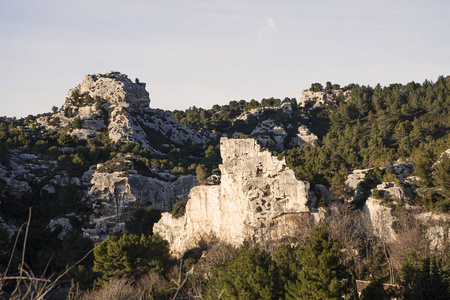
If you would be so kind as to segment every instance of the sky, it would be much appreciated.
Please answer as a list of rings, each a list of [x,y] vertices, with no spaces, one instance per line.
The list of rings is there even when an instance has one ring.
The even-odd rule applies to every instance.
[[[301,91],[316,82],[324,84],[328,81],[344,86],[351,83],[374,86],[379,82],[383,87],[392,83],[422,82],[426,79],[436,81],[439,75],[450,75],[450,0],[381,0],[377,1],[355,0],[270,0],[249,1],[241,0],[127,0],[0,0],[0,116],[22,117],[51,111],[52,106],[61,107],[69,89],[78,85],[86,74],[103,73],[114,70],[146,83],[151,100],[150,107],[169,110],[186,109],[192,106],[210,108],[215,104],[228,104],[231,100],[271,98],[301,98]]]

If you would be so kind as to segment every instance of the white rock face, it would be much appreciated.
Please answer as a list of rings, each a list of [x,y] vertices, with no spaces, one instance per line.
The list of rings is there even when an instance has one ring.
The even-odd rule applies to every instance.
[[[448,240],[448,238],[450,235],[450,229],[448,225],[450,221],[450,217],[449,214],[441,213],[437,213],[428,212],[424,213],[420,213],[417,217],[422,223],[425,227],[425,232],[426,236],[430,243],[430,249],[435,250],[442,249],[442,248]]]
[[[60,127],[65,127],[74,122],[75,118],[80,118],[82,128],[71,129],[69,133],[76,136],[80,139],[87,139],[107,130],[109,138],[113,141],[132,142],[137,142],[149,150],[159,153],[165,152],[157,148],[163,144],[167,145],[167,151],[185,145],[199,144],[204,145],[211,138],[215,138],[215,134],[200,133],[182,124],[176,124],[173,116],[168,112],[158,109],[149,109],[150,100],[145,83],[133,82],[124,74],[112,71],[105,74],[84,75],[83,82],[76,87],[68,91],[68,96],[59,112],[52,115],[40,118],[36,121],[50,130],[54,130]],[[90,96],[90,101],[84,101],[86,95]]]
[[[380,192],[383,196],[391,200],[399,200],[405,203],[406,203],[413,198],[413,192],[411,188],[409,187],[403,187],[399,185],[392,182],[383,182],[376,187]]]
[[[99,97],[111,103],[130,107],[131,110],[140,110],[149,108],[150,101],[149,94],[145,89],[146,85],[145,83],[141,83],[137,80],[133,83],[126,75],[119,72],[110,71],[109,73],[103,74],[85,75],[81,84],[74,88],[68,91],[68,96],[72,97],[73,93],[83,94],[85,93],[89,93],[91,97]]]
[[[369,218],[373,234],[388,242],[395,240],[396,236],[395,232],[392,227],[392,225],[395,219],[392,213],[392,209],[382,204],[380,200],[370,197],[366,201],[363,208],[363,212]]]
[[[364,180],[366,173],[372,169],[368,168],[370,169],[357,169],[352,172],[352,174],[349,174],[345,183],[345,184],[353,189],[356,189],[359,183]]]
[[[140,205],[146,207],[152,205],[157,209],[171,210],[173,204],[186,199],[189,192],[197,183],[196,177],[191,175],[181,176],[172,182],[161,180],[157,178],[147,177],[136,174],[128,176],[122,172],[106,173],[95,172],[92,177],[91,182],[92,186],[89,191],[89,196],[92,202],[94,213],[90,221],[95,228],[85,232],[94,240],[101,240],[114,233],[124,233],[124,222],[131,217],[133,211]]]
[[[305,146],[309,146],[314,147],[318,145],[319,139],[316,135],[311,132],[305,125],[301,125],[298,129],[298,132],[297,136],[292,139],[290,143],[291,146],[301,146],[299,147]]]
[[[54,219],[50,220],[48,227],[49,228],[51,232],[53,232],[59,228],[61,230],[58,234],[58,238],[61,240],[66,236],[68,232],[72,231],[73,228],[68,217],[61,217]]]
[[[154,231],[169,241],[173,255],[180,255],[188,249],[195,247],[200,239],[213,235],[222,240],[237,246],[247,239],[260,241],[262,237],[270,240],[272,232],[277,239],[292,234],[292,231],[283,231],[283,228],[290,228],[286,222],[291,222],[291,218],[281,217],[287,214],[298,214],[310,212],[308,205],[309,183],[297,180],[293,171],[286,167],[284,159],[279,160],[268,151],[262,150],[254,139],[232,139],[222,138],[220,146],[223,163],[220,167],[222,176],[220,185],[212,186],[196,186],[190,192],[185,215],[176,220],[170,213],[163,213],[163,217],[154,227]],[[275,223],[279,226],[275,231],[272,227]]]
[[[282,151],[286,148],[284,146],[288,135],[287,130],[293,127],[289,123],[286,129],[282,123],[283,122],[276,122],[272,119],[268,119],[257,123],[259,124],[254,128],[249,136],[255,139],[264,147],[268,147],[268,141],[273,140],[276,145],[275,149],[278,151]],[[316,147],[319,141],[318,137],[309,130],[309,128],[302,124],[298,124],[298,134],[291,139],[287,141],[291,147],[301,146],[299,147],[307,146]],[[247,122],[250,117],[254,118],[258,120],[267,112],[272,112],[283,111],[288,113],[292,113],[293,109],[291,104],[285,103],[278,107],[263,107],[252,109],[243,113],[233,121],[243,121]],[[232,136],[239,135],[243,133],[236,133]]]
[[[250,137],[254,138],[260,142],[263,147],[267,147],[267,143],[272,139],[271,136],[273,137],[273,140],[276,144],[276,149],[281,151],[284,150],[284,140],[287,136],[286,132],[282,126],[278,125],[272,120],[264,120],[251,132]]]

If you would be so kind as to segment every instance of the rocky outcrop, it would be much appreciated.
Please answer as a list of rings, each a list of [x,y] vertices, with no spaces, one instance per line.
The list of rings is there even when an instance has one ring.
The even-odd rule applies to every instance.
[[[150,99],[149,94],[146,90],[146,85],[137,80],[133,82],[124,74],[112,71],[104,74],[85,75],[82,83],[70,90],[63,106],[59,111],[49,116],[40,117],[37,121],[48,129],[53,130],[63,127],[69,127],[69,133],[76,136],[80,139],[86,139],[94,137],[103,132],[107,131],[109,137],[112,141],[131,142],[139,143],[144,147],[157,153],[163,153],[189,145],[205,145],[210,138],[216,138],[214,134],[201,133],[181,124],[176,124],[175,120],[171,113],[158,109],[149,109]],[[73,125],[75,121],[79,122],[78,126]]]
[[[298,132],[296,136],[291,140],[290,145],[295,147],[296,146],[301,146],[299,147],[308,146],[313,147],[317,146],[319,142],[319,138],[314,134],[304,125],[300,125],[298,129]]]
[[[291,103],[284,103],[279,107],[263,107],[255,108],[243,113],[234,120],[234,122],[246,122],[248,126],[255,127],[249,132],[249,136],[257,140],[263,147],[279,151],[285,150],[285,145],[289,145],[289,147],[306,146],[314,147],[318,145],[319,140],[317,136],[310,131],[308,127],[295,121],[294,124],[290,123],[285,126],[286,121],[284,118],[281,122],[279,116],[277,122],[273,118],[274,114],[284,113],[291,119],[293,110]],[[258,120],[257,125],[250,125],[253,120]],[[242,132],[235,132],[232,136],[242,135]],[[293,135],[295,129],[297,127],[297,134]]]
[[[274,145],[278,151],[284,150],[284,141],[287,136],[287,132],[285,130],[282,125],[279,125],[274,122],[274,120],[268,119],[270,120],[265,120],[258,124],[256,128],[251,132],[250,136],[255,139],[264,147],[269,147],[268,143],[272,140],[274,141]]]
[[[395,220],[394,216],[392,214],[392,209],[384,204],[381,200],[370,197],[366,200],[363,209],[363,213],[368,217],[370,229],[374,235],[386,241],[391,241],[395,240],[396,236],[395,232],[392,226]]]
[[[119,72],[112,71],[102,74],[84,75],[83,82],[76,87],[68,91],[68,102],[76,95],[83,95],[87,93],[93,98],[98,97],[112,104],[128,107],[130,111],[134,110],[138,111],[148,109],[150,104],[149,94],[146,90],[146,84],[141,82],[137,79],[133,83],[128,77],[128,76]]]
[[[88,236],[95,240],[101,240],[114,233],[124,233],[124,227],[125,221],[131,217],[133,211],[139,206],[147,207],[152,206],[157,209],[162,209],[167,211],[171,210],[173,204],[186,199],[191,188],[197,184],[196,176],[188,175],[176,177],[170,174],[166,174],[166,181],[156,177],[149,177],[136,174],[128,174],[128,172],[115,172],[111,173],[95,172],[92,177],[91,182],[92,186],[89,191],[89,198],[92,204],[94,210],[94,214],[91,218],[91,224],[94,228],[84,230]]]
[[[321,92],[323,91],[315,92],[308,89],[306,90],[302,90],[301,101],[303,105],[313,104],[312,105],[313,108],[319,107],[321,105],[328,103],[332,104],[336,104],[339,95],[342,93],[342,97],[344,101],[346,99],[350,96],[350,91],[345,91],[345,92],[339,89],[337,90],[332,90],[329,92]]]
[[[210,186],[196,186],[190,192],[185,215],[177,219],[168,213],[163,213],[162,219],[154,226],[154,231],[169,241],[171,249],[174,255],[180,255],[185,251],[196,246],[198,241],[209,236],[214,236],[221,240],[238,246],[246,239],[260,241],[262,236],[266,239],[286,237],[294,232],[290,230],[294,218],[285,218],[286,215],[299,215],[310,212],[309,183],[297,180],[293,171],[286,167],[284,159],[279,160],[268,151],[262,149],[254,139],[232,139],[222,138],[220,144],[221,154],[223,162],[220,168],[222,176],[220,185]]]
[[[413,190],[411,186],[407,185],[399,186],[401,185],[391,182],[383,182],[376,187],[382,197],[393,201],[397,201],[399,200],[405,203],[406,203],[413,198]]]

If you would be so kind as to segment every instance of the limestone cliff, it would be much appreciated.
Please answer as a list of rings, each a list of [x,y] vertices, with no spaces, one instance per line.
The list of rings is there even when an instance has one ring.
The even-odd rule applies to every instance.
[[[99,168],[93,173],[90,181],[91,185],[88,194],[88,199],[92,206],[94,213],[91,217],[90,223],[93,228],[85,229],[85,233],[94,240],[101,240],[112,234],[119,234],[125,232],[125,221],[131,217],[133,212],[138,206],[147,207],[152,206],[157,209],[166,210],[171,210],[173,204],[186,199],[190,190],[198,183],[194,175],[175,176],[169,173],[156,173],[154,177],[143,176],[136,173],[131,165],[131,170],[123,172],[114,172],[110,173],[104,172]]]
[[[220,142],[221,155],[223,162],[220,168],[222,175],[220,185],[210,186],[196,186],[190,192],[185,215],[177,219],[168,213],[163,213],[163,217],[154,227],[154,232],[158,233],[169,241],[173,255],[180,255],[188,249],[195,247],[200,239],[212,236],[237,246],[246,239],[258,241],[285,237],[292,233],[292,218],[287,218],[286,215],[310,212],[309,203],[310,186],[308,182],[298,181],[295,177],[293,170],[286,167],[284,159],[279,160],[268,151],[262,149],[254,139],[232,139],[222,138]]]

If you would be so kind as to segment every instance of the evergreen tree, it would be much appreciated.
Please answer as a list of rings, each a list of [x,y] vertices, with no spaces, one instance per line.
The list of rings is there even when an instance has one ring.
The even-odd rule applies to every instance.
[[[322,226],[317,226],[313,231],[310,237],[307,238],[304,245],[299,245],[297,255],[297,259],[302,267],[296,275],[296,280],[286,285],[286,299],[296,300],[299,299],[340,299],[345,295],[356,300],[357,296],[354,294],[355,284],[350,268],[339,263],[340,253],[340,248],[339,243],[330,239],[327,228]]]
[[[446,154],[445,154],[440,157],[438,164],[437,162],[434,167],[435,171],[433,176],[434,178],[435,185],[440,188],[442,193],[445,197],[450,198],[450,157]]]
[[[125,222],[125,227],[130,234],[138,235],[139,236],[143,234],[146,235],[153,235],[153,227],[154,223],[158,222],[161,217],[161,211],[151,207],[148,210],[140,207],[134,211],[131,219]]]
[[[404,290],[403,296],[405,300],[433,300],[450,299],[450,273],[443,268],[440,261],[435,257],[428,257],[422,260],[419,260],[416,255],[412,254],[402,268],[403,274],[403,278],[402,283]]]
[[[258,248],[248,246],[248,244],[244,244],[233,259],[224,265],[217,266],[213,277],[208,284],[206,298],[209,299],[232,299],[249,300],[272,299],[278,299],[281,295],[277,282],[279,276],[278,275],[274,261],[271,259],[270,254]]]
[[[159,235],[155,235],[147,237],[143,235],[139,236],[133,235],[123,235],[119,238],[114,236],[110,236],[96,247],[94,251],[94,264],[93,271],[102,273],[102,277],[97,280],[101,283],[111,280],[111,278],[125,276],[135,279],[139,279],[142,275],[155,272],[160,274],[169,256],[168,242],[162,239]]]

